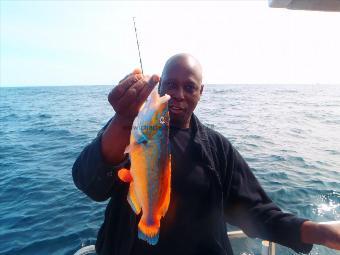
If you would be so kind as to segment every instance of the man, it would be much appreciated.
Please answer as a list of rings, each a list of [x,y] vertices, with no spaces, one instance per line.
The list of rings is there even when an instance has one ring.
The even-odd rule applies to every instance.
[[[203,91],[202,78],[202,68],[196,59],[186,54],[179,54],[170,58],[166,63],[160,79],[156,74],[151,77],[143,76],[138,69],[125,77],[110,93],[108,99],[116,113],[92,143],[85,148],[76,161],[73,168],[73,176],[76,186],[95,201],[110,200],[106,210],[104,222],[98,234],[96,249],[98,254],[217,254],[233,254],[227,235],[226,222],[239,226],[247,235],[277,242],[290,247],[296,251],[308,253],[311,249],[313,243],[321,244],[340,250],[340,224],[326,225],[318,224],[281,211],[269,198],[259,184],[242,157],[224,136],[202,125],[193,113]],[[129,168],[129,160],[124,153],[124,149],[128,145],[131,127],[140,107],[159,81],[160,95],[167,94],[171,96],[169,103],[170,121],[170,139],[172,158],[171,200],[168,212],[161,222],[159,242],[153,247],[137,238],[137,226],[140,215],[135,215],[126,201],[128,185],[117,178],[117,170],[124,166]]]

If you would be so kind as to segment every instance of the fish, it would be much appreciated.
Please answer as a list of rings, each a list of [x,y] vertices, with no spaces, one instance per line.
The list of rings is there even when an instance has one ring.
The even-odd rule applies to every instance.
[[[171,157],[169,141],[169,124],[170,120],[168,107],[169,95],[160,96],[155,88],[149,96],[141,108],[133,123],[130,138],[130,143],[124,151],[129,154],[131,164],[130,169],[123,168],[118,171],[118,176],[120,180],[129,183],[129,188],[127,200],[134,212],[138,215],[142,213],[138,226],[138,238],[145,241],[151,245],[157,245],[160,231],[160,219],[165,216],[169,207],[171,190]]]

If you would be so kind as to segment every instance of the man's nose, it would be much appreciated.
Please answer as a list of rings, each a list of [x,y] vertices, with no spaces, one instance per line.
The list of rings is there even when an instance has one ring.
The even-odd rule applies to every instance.
[[[171,95],[174,99],[179,100],[184,100],[184,92],[182,88],[177,88],[179,89],[174,90],[172,95]]]

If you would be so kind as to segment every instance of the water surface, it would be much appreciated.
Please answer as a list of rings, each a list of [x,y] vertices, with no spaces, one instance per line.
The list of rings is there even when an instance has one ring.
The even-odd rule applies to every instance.
[[[111,88],[110,86],[0,88],[0,172],[0,254],[72,254],[83,245],[94,244],[99,226],[103,222],[104,212],[107,202],[99,203],[92,201],[74,187],[71,170],[74,161],[84,146],[93,139],[98,131],[114,113],[107,101],[107,95]],[[226,136],[238,149],[245,158],[269,195],[282,209],[316,221],[340,220],[340,86],[226,85],[206,85],[196,113],[203,122]],[[248,240],[234,241],[236,253],[256,254],[258,241]],[[311,254],[333,255],[339,253],[316,245]],[[279,248],[279,254],[292,254],[291,250]]]

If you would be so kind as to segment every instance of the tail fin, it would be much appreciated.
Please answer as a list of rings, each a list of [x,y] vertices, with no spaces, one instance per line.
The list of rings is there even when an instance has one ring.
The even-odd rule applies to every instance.
[[[158,241],[159,237],[159,232],[160,224],[148,225],[145,222],[142,217],[138,225],[138,238],[145,241],[149,244],[152,245],[156,245]]]

